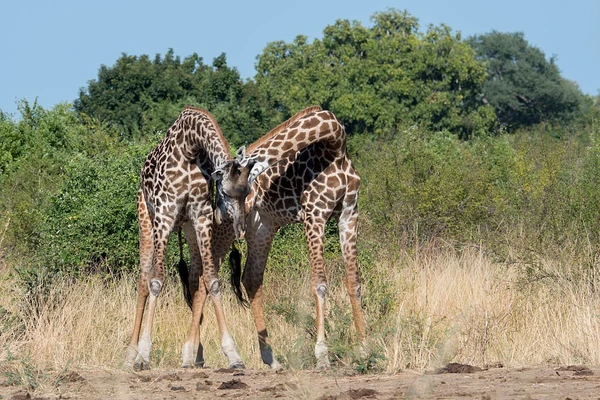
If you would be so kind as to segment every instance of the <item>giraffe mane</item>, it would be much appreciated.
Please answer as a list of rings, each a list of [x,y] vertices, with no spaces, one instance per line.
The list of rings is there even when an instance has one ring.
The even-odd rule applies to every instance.
[[[196,107],[190,106],[186,106],[184,110],[188,110],[201,113],[207,116],[215,128],[219,139],[224,148],[229,156],[231,153],[230,148],[228,143],[224,136],[224,135],[214,116],[208,111],[204,109]]]
[[[290,126],[295,122],[301,118],[309,114],[315,112],[323,110],[318,104],[314,106],[308,107],[298,112],[287,120],[278,125],[255,142],[248,146],[246,150],[249,153],[253,151],[259,147],[270,139],[277,134]]]

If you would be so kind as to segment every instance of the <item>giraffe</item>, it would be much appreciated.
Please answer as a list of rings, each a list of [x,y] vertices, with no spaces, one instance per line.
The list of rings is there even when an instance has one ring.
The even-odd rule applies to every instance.
[[[164,139],[148,155],[142,168],[137,203],[139,229],[140,269],[137,306],[133,333],[126,354],[124,366],[136,369],[148,369],[152,344],[151,333],[157,298],[163,287],[165,275],[164,266],[165,248],[170,234],[176,229],[184,233],[190,250],[191,268],[189,273],[188,302],[192,310],[192,320],[186,341],[182,349],[182,367],[202,366],[204,362],[199,336],[199,325],[206,296],[210,294],[214,306],[221,337],[221,349],[228,359],[230,367],[245,367],[228,331],[223,312],[217,269],[234,237],[243,237],[246,229],[244,201],[250,190],[249,174],[254,162],[243,156],[243,148],[233,160],[228,145],[214,117],[204,110],[187,106],[169,129]],[[216,200],[219,221],[228,221],[231,229],[213,237],[213,180],[216,181]],[[142,323],[147,302],[148,312],[142,331]]]
[[[318,370],[329,368],[328,348],[325,341],[324,310],[327,287],[323,255],[323,243],[326,222],[332,217],[338,220],[339,236],[345,267],[345,283],[350,299],[355,325],[363,357],[366,337],[364,316],[361,305],[361,288],[356,249],[358,214],[357,204],[360,179],[349,158],[346,149],[345,129],[332,112],[314,106],[300,112],[265,135],[246,149],[246,155],[257,162],[250,175],[250,181],[254,183],[246,201],[246,210],[248,221],[246,236],[248,254],[242,280],[248,295],[257,331],[261,357],[264,363],[277,370],[280,366],[273,356],[264,316],[262,289],[265,266],[274,235],[280,227],[291,223],[302,222],[308,243],[311,267],[311,288],[316,304],[316,321],[317,335],[315,349]]]

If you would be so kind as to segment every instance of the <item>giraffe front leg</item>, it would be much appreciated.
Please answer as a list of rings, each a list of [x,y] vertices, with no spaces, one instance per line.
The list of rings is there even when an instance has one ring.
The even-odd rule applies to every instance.
[[[153,247],[152,268],[149,274],[148,289],[149,294],[148,301],[148,315],[142,331],[140,339],[138,343],[137,356],[134,363],[134,370],[138,370],[149,369],[152,344],[151,334],[158,297],[162,290],[165,278],[164,264],[165,260],[165,251],[169,235],[173,228],[174,222],[173,218],[168,217],[166,213],[163,213],[161,222],[154,220],[152,237]]]
[[[209,290],[215,310],[218,325],[221,336],[221,346],[223,354],[228,358],[229,363],[227,368],[236,368],[243,369],[245,366],[237,351],[234,341],[230,334],[226,324],[222,303],[220,282],[216,274],[212,276],[211,275],[205,276],[205,284],[210,288]]]
[[[237,352],[236,347],[227,327],[222,304],[221,293],[221,286],[218,277],[218,272],[213,261],[212,248],[212,214],[200,216],[197,220],[196,231],[201,254],[202,255],[204,284],[211,297],[213,304],[221,337],[221,343],[222,351],[229,361],[229,368],[246,368]]]
[[[148,315],[146,322],[143,327],[140,339],[138,343],[137,354],[133,367],[133,369],[137,371],[150,369],[150,359],[152,344],[151,334],[154,315],[158,296],[162,288],[162,282],[157,279],[153,278],[149,284]]]
[[[134,368],[134,364],[139,354],[138,349],[138,342],[139,340],[143,316],[146,303],[149,292],[148,291],[147,285],[143,284],[142,278],[140,276],[140,284],[138,290],[138,297],[134,327],[131,341],[126,350],[125,361],[124,359],[123,368],[128,369]]]
[[[267,330],[264,316],[263,305],[263,292],[262,292],[264,272],[271,244],[277,229],[275,225],[266,221],[260,221],[258,212],[252,212],[250,219],[250,223],[246,237],[248,248],[248,255],[243,275],[242,281],[248,295],[256,329],[257,331],[260,351],[262,361],[274,370],[278,370],[282,368],[280,364],[274,357]]]
[[[190,306],[192,313],[192,319],[187,339],[182,348],[182,368],[199,368],[204,367],[203,349],[200,338],[200,328],[202,321],[203,310],[207,296],[207,292],[202,277],[202,261],[195,230],[191,223],[187,223],[183,225],[183,229],[190,252],[190,269],[188,285],[189,285],[189,291],[192,295],[192,303]]]
[[[330,369],[330,364],[328,354],[328,347],[325,341],[324,316],[325,301],[327,286],[324,276],[322,277],[318,276],[313,281],[312,289],[316,304],[316,310],[317,338],[315,348],[315,356],[317,361],[316,368],[318,370]]]
[[[246,266],[243,282],[249,297],[250,305],[258,335],[259,346],[262,360],[265,364],[269,365],[273,370],[278,370],[282,368],[279,362],[274,358],[265,322],[263,308],[262,281],[263,269],[254,272]]]

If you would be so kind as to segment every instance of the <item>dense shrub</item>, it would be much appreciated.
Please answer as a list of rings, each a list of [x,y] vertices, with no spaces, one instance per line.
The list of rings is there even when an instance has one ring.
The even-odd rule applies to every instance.
[[[534,130],[522,131],[514,135],[477,138],[467,143],[443,132],[431,133],[415,127],[400,130],[387,138],[358,137],[351,139],[350,146],[354,160],[362,177],[360,204],[364,223],[372,228],[362,239],[368,241],[380,235],[386,236],[390,242],[406,245],[438,238],[459,243],[478,242],[506,256],[506,247],[543,251],[567,240],[580,243],[592,241],[595,246],[600,244],[591,233],[599,229],[600,202],[596,184],[599,172],[598,151],[599,147],[595,139],[589,147],[585,135],[572,135],[567,139],[557,139],[556,127],[543,125]]]
[[[0,146],[3,150],[5,171],[0,180],[0,191],[4,200],[0,206],[0,214],[4,219],[3,246],[10,249],[13,255],[19,254],[24,264],[34,268],[43,267],[55,272],[62,271],[72,273],[81,267],[103,263],[111,268],[135,264],[135,251],[137,240],[137,226],[135,214],[135,197],[142,160],[148,150],[148,145],[132,145],[117,142],[115,135],[93,120],[82,121],[67,105],[60,105],[49,111],[38,106],[25,103],[21,106],[23,118],[17,122],[6,120],[2,123],[3,134]],[[15,147],[15,137],[21,145]]]
[[[139,169],[145,155],[145,149],[133,146],[117,154],[110,154],[103,157],[88,157],[80,155],[68,161],[64,168],[64,183],[49,200],[44,223],[40,228],[40,254],[43,258],[43,263],[53,265],[60,269],[72,270],[72,269],[105,267],[131,270],[137,261],[137,231],[136,196],[139,183]]]

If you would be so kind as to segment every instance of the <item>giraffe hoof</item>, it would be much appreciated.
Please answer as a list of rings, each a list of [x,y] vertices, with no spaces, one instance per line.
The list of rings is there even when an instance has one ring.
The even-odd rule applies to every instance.
[[[233,369],[244,369],[246,368],[243,362],[242,361],[238,361],[231,364],[230,364],[228,368]]]
[[[129,370],[133,369],[134,362],[138,355],[137,348],[133,347],[131,345],[127,347],[126,352],[125,359],[122,365],[122,368],[125,369]]]
[[[133,370],[137,372],[145,370],[150,370],[150,367],[148,362],[144,362],[136,361],[133,365]]]
[[[196,362],[193,364],[184,364],[183,363],[182,368],[187,369],[200,368],[204,368],[205,366],[204,360],[200,362]]]
[[[322,371],[329,370],[330,368],[330,363],[328,359],[329,358],[322,358],[317,361],[317,364],[315,368],[316,371]]]
[[[283,371],[283,367],[280,363],[275,360],[270,365],[271,369],[276,372],[278,372]]]

